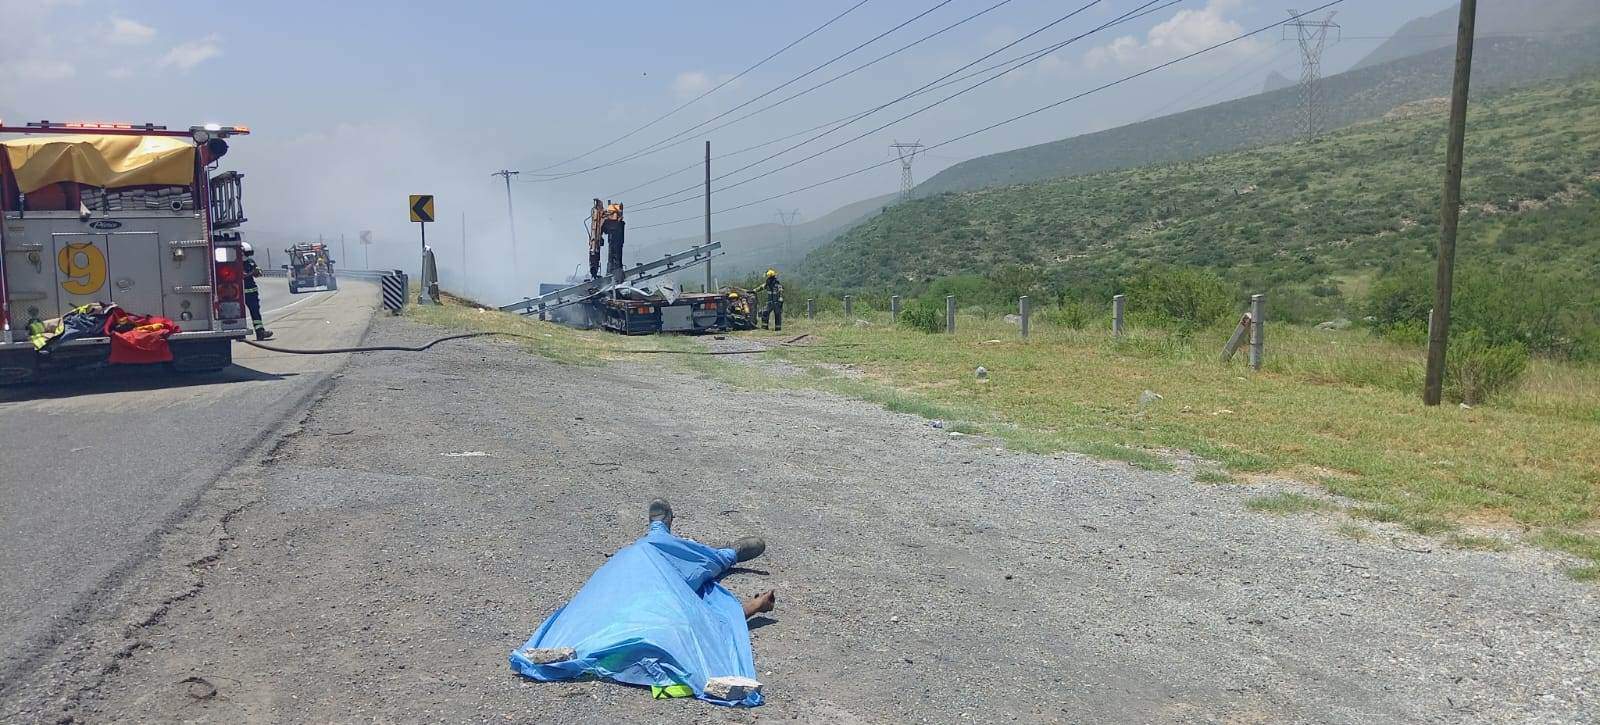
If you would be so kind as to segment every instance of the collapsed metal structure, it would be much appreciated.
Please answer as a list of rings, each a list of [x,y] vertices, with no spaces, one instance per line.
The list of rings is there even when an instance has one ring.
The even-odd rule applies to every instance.
[[[721,254],[721,242],[713,241],[682,251],[668,254],[657,260],[624,268],[620,277],[600,277],[557,288],[498,308],[503,311],[550,319],[553,313],[576,306],[587,308],[582,314],[555,315],[555,321],[581,327],[597,326],[625,334],[646,334],[654,332],[702,332],[730,330],[728,296],[712,293],[671,295],[668,299],[641,299],[625,297],[623,291],[635,292],[643,283],[700,265]]]

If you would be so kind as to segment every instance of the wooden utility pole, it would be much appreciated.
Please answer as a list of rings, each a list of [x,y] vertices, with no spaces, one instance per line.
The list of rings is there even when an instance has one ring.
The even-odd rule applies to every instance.
[[[1461,0],[1447,154],[1447,164],[1441,212],[1441,232],[1438,250],[1434,305],[1430,318],[1429,345],[1423,398],[1425,405],[1434,406],[1440,404],[1449,331],[1455,250],[1460,210],[1460,193],[1463,164],[1465,127],[1474,37],[1476,0]]]

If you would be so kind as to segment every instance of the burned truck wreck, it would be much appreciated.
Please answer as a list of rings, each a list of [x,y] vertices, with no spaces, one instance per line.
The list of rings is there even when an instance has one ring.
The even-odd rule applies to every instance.
[[[561,284],[541,284],[539,296],[502,306],[500,310],[539,318],[582,329],[604,329],[627,335],[664,333],[711,333],[754,328],[753,305],[736,289],[714,292],[686,293],[662,278],[705,262],[720,254],[721,243],[713,241],[684,251],[666,255],[661,259],[627,268],[617,278],[605,277]]]

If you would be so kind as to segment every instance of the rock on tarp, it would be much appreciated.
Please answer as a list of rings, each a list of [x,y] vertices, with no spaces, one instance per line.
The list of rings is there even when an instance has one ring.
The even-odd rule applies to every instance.
[[[662,523],[652,523],[647,534],[615,554],[599,568],[569,603],[546,619],[528,641],[509,656],[512,670],[540,681],[572,680],[587,675],[638,686],[688,685],[698,698],[717,704],[755,706],[763,702],[757,691],[738,701],[721,700],[705,693],[708,678],[731,676],[756,678],[748,630],[739,599],[717,581],[736,561],[733,549],[718,549],[672,535]],[[522,654],[524,650],[562,648],[574,649],[572,660],[539,665]]]

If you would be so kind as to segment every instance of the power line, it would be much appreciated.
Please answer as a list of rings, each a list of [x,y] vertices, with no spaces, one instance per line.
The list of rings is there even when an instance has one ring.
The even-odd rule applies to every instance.
[[[926,147],[924,151],[931,151],[1033,116],[1189,60],[1193,58],[1281,26],[1290,21],[1284,21],[1263,26],[1193,52],[1106,83],[975,130]],[[725,213],[764,203],[856,176],[895,162],[895,159],[888,159],[834,177],[742,204],[719,210],[715,213]],[[701,218],[695,216],[634,227],[638,229],[660,227]],[[1345,0],[1333,0],[1295,17],[1300,17],[1341,4]]]
[[[1012,67],[920,108],[823,150],[776,168],[767,171],[745,180],[726,185],[723,190],[737,187],[784,170],[854,142],[949,101],[996,80],[1028,64],[1024,63]],[[1078,35],[1055,44],[1051,50],[1058,49],[1100,31],[1131,19],[1135,13],[1155,4],[1156,0],[1151,0],[1142,6]],[[743,171],[826,135],[830,131],[807,140],[728,173],[723,174],[720,179]],[[1054,25],[1097,4],[1099,0],[1092,1],[1049,25]],[[652,206],[646,206],[643,211],[684,203],[689,199],[681,199]],[[878,107],[881,109],[909,96],[907,95]],[[656,198],[663,199],[683,192],[682,190]],[[1029,60],[1030,63],[1045,56],[1041,54]],[[969,66],[986,59],[987,56],[967,64]],[[1049,27],[1048,25],[1029,34],[1036,34]],[[946,75],[947,77],[963,69],[958,69]],[[1027,36],[1011,44],[1024,40]]]
[[[828,130],[756,161],[717,177],[721,179],[744,171],[824,137],[858,120],[906,99],[925,89],[1063,22],[1099,4],[1102,0],[1091,1],[1016,40],[962,66],[914,90],[866,111],[856,119]],[[868,132],[872,133],[952,99],[1021,67],[1017,65],[983,81]],[[688,187],[643,201],[644,211],[685,202],[685,199],[648,206],[653,202],[661,201],[688,191],[695,187]],[[798,161],[724,188],[730,188],[785,169],[819,155],[814,154]],[[1087,33],[1057,45],[1060,47],[1086,35]],[[849,143],[866,136],[861,134],[842,143]],[[818,153],[826,153],[844,144],[839,144]],[[1109,23],[1095,30],[1109,27]],[[1146,6],[1153,4],[1155,0],[1151,0]],[[1034,60],[1044,55],[1038,55]]]
[[[808,88],[738,117],[705,130],[706,134],[722,129],[800,97],[878,63],[984,15],[1012,1],[1001,1],[869,61]],[[591,168],[591,170],[644,157],[686,142],[691,139],[679,138],[696,129],[689,129],[651,146],[603,165]],[[823,128],[842,121],[853,120],[858,114],[833,121],[780,138],[717,157],[724,158]],[[690,166],[635,186],[621,193],[634,190],[696,167]]]
[[[1013,64],[1025,64],[1059,49],[1062,44],[1057,43],[948,80],[937,81],[907,94],[906,99],[935,91]],[[717,160],[731,157],[832,126],[845,126],[878,110],[882,106],[855,113],[796,132],[717,156]],[[619,192],[611,194],[613,198],[701,167],[701,163],[697,162],[656,177]],[[707,130],[708,134],[804,94],[811,88],[728,122]],[[1122,19],[1118,23],[1128,22],[1178,4],[1184,0],[1170,0],[1156,7],[1152,7]],[[976,14],[912,43],[928,39],[977,16]],[[650,151],[647,155],[681,144],[687,140],[674,142]],[[863,68],[910,46],[909,45],[855,69]],[[671,196],[683,190],[665,195]]]
[[[556,163],[534,169],[529,173],[537,173],[581,159],[632,136],[660,122],[733,82],[838,21],[863,5],[870,0],[860,0],[855,4],[789,44],[690,100],[657,117],[649,122],[625,134],[583,153]]]
[[[734,107],[668,138],[669,141],[684,136],[720,118],[737,111],[810,75],[850,55],[872,43],[949,4],[952,0],[942,0],[935,5],[881,33],[781,84]],[[656,145],[652,145],[644,150],[634,152],[619,159],[576,171],[548,175],[539,181],[556,180],[586,173],[637,158],[643,155]]]

